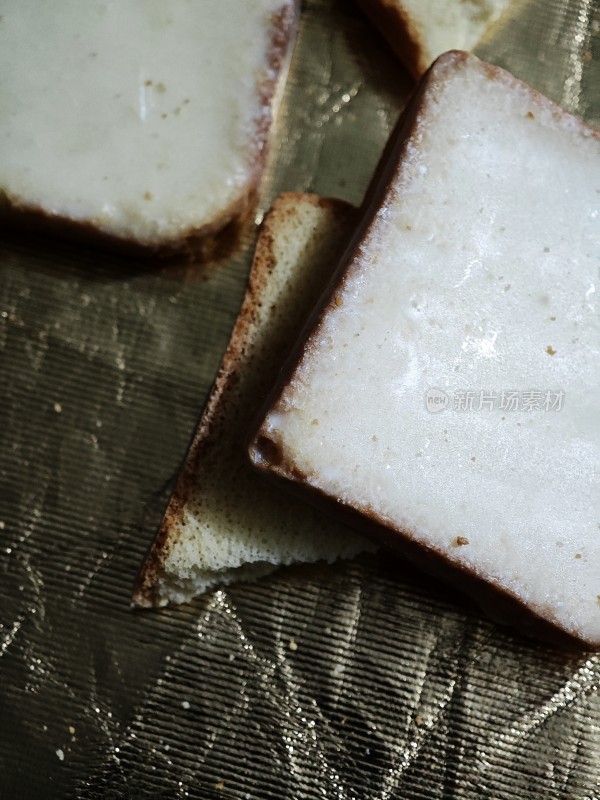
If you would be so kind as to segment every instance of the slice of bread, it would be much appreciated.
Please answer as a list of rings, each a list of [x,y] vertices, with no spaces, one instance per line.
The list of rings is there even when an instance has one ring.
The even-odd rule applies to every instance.
[[[194,249],[198,239],[218,230],[245,209],[261,175],[271,120],[271,109],[278,78],[285,65],[297,13],[297,0],[205,0],[201,2],[141,0],[114,3],[59,0],[49,3],[25,0],[3,4],[0,31],[0,223],[9,226],[35,226],[71,236],[87,236],[122,248],[164,253]]]
[[[492,25],[499,20],[512,0],[357,0],[359,5],[373,22],[415,78],[420,78],[438,56],[450,49],[471,51]]]
[[[279,366],[300,331],[301,325],[322,291],[340,257],[356,216],[356,210],[341,201],[323,199],[312,195],[283,194],[277,200],[262,224],[245,299],[212,391],[159,532],[134,588],[134,603],[141,606],[184,602],[216,585],[257,577],[285,564],[352,557],[360,551],[373,548],[371,543],[263,482],[247,464],[243,443],[252,419],[276,378]]]
[[[369,194],[364,215],[334,283],[277,390],[250,449],[254,465],[375,536],[474,593],[491,612],[543,634],[561,635],[597,649],[600,645],[600,317],[597,306],[599,239],[600,135],[504,71],[456,51],[439,58],[422,83],[390,143]]]

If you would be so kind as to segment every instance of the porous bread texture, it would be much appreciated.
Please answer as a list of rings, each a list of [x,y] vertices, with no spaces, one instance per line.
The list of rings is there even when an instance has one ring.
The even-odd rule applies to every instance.
[[[296,14],[296,0],[205,0],[201,2],[145,0],[55,0],[51,4],[27,0],[4,0],[0,5],[0,105],[0,224],[55,224],[57,230],[79,236],[83,231],[112,243],[133,243],[150,251],[185,249],[189,242],[221,227],[244,208],[262,172],[276,80],[284,64]]]
[[[184,602],[216,585],[256,578],[286,564],[350,558],[374,547],[349,528],[334,523],[300,501],[290,498],[262,480],[249,466],[243,445],[252,419],[276,377],[280,365],[337,264],[357,212],[342,201],[325,200],[312,195],[281,194],[263,223],[243,305],[196,435],[156,541],[141,572],[134,594],[134,603],[144,606]]]
[[[359,4],[376,25],[400,58],[416,78],[420,77],[437,57],[447,51],[455,49],[471,51],[493,24],[497,22],[507,9],[512,0],[358,0]]]
[[[538,617],[593,648],[600,647],[600,318],[598,311],[600,140],[594,131],[506,73],[466,54],[450,53],[436,62],[399,136],[387,170],[334,292],[299,354],[297,364],[265,418],[250,454],[258,466],[382,524],[390,541],[416,543],[458,569],[485,581]],[[440,397],[446,404],[432,414],[429,397]],[[507,399],[514,391],[520,409]]]

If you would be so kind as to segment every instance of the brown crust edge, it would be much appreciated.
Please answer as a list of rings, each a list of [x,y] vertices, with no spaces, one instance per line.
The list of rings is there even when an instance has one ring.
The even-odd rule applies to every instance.
[[[490,79],[498,79],[529,94],[532,105],[549,110],[556,119],[569,121],[582,136],[600,139],[600,133],[503,69],[480,60],[472,54],[461,51],[450,51],[438,58],[425,74],[400,118],[387,144],[366,194],[361,210],[361,220],[327,289],[311,316],[281,373],[280,378],[256,420],[249,437],[249,458],[254,467],[271,479],[325,511],[412,561],[429,573],[439,577],[472,597],[491,618],[497,617],[492,610],[500,610],[502,622],[525,633],[568,649],[600,650],[600,641],[589,641],[581,638],[527,605],[518,597],[492,581],[483,578],[467,567],[450,561],[445,554],[417,542],[410,531],[399,529],[379,518],[371,511],[361,513],[309,485],[305,476],[283,458],[263,427],[268,412],[280,402],[285,386],[299,364],[311,340],[317,336],[327,311],[335,305],[335,290],[349,273],[358,248],[374,223],[376,213],[401,168],[405,151],[412,138],[417,134],[422,110],[427,107],[429,91],[446,72],[462,64],[476,64]],[[265,458],[261,451],[264,442],[269,452]],[[274,455],[278,463],[273,463],[270,454]]]
[[[79,220],[49,213],[42,207],[24,204],[18,199],[11,198],[10,194],[0,191],[0,229],[17,232],[32,232],[99,247],[124,255],[143,258],[160,259],[182,256],[194,257],[199,254],[206,239],[215,235],[233,221],[249,212],[255,204],[268,153],[269,135],[273,120],[273,106],[278,88],[285,80],[296,32],[300,0],[289,0],[272,17],[272,31],[268,59],[269,73],[259,87],[258,93],[266,112],[257,126],[255,136],[247,158],[254,165],[247,182],[233,199],[229,206],[201,225],[189,228],[179,236],[151,243],[136,239],[130,239],[106,232],[89,220]]]
[[[355,530],[415,565],[425,573],[470,597],[484,612],[488,617],[498,624],[512,628],[527,636],[573,652],[600,650],[600,641],[589,641],[579,638],[556,622],[551,621],[527,605],[522,600],[494,582],[482,577],[466,566],[450,561],[445,554],[416,540],[410,531],[393,527],[380,520],[374,512],[360,512],[307,483],[305,476],[295,470],[288,474],[256,465],[270,481]]]
[[[197,257],[212,236],[217,237],[231,223],[241,218],[252,209],[256,198],[256,185],[253,178],[253,183],[244,188],[243,194],[222,213],[209,222],[175,240],[165,241],[158,245],[145,244],[138,240],[122,238],[99,229],[92,222],[84,220],[79,221],[57,215],[48,214],[44,209],[40,208],[22,206],[7,199],[4,211],[0,215],[0,230],[10,233],[41,235],[86,246],[98,247],[116,255],[147,260],[161,260],[178,257]]]
[[[265,216],[261,228],[248,278],[247,288],[231,336],[204,409],[176,481],[175,487],[157,533],[135,580],[132,595],[132,605],[147,608],[158,606],[157,584],[163,572],[163,566],[173,540],[177,537],[183,509],[190,493],[196,486],[197,464],[215,440],[215,431],[219,425],[222,404],[235,387],[243,362],[248,335],[256,317],[256,311],[272,270],[273,261],[272,248],[274,234],[273,227],[277,225],[277,216],[286,205],[308,202],[314,205],[328,208],[339,215],[349,216],[356,213],[357,209],[345,201],[334,198],[325,198],[312,194],[289,192],[279,195]]]
[[[359,7],[387,42],[396,55],[403,63],[415,79],[419,80],[426,71],[430,64],[429,58],[425,52],[421,36],[410,15],[395,0],[355,0]]]

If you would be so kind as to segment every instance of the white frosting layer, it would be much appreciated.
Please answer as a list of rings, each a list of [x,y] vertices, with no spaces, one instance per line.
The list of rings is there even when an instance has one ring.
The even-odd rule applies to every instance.
[[[278,406],[268,415],[264,429],[313,486],[362,510],[372,509],[383,519],[510,591],[542,614],[591,641],[600,639],[600,325],[598,312],[600,147],[597,140],[582,137],[573,123],[559,122],[526,92],[491,80],[473,62],[446,78],[445,90],[435,89],[430,111],[411,143],[406,163],[361,247],[345,281]],[[516,392],[520,410],[501,409],[503,391]],[[448,397],[447,406],[434,414],[425,405],[428,396]],[[548,391],[559,409],[544,410]],[[470,396],[474,410],[457,410],[454,403],[469,405]]]
[[[471,50],[477,43],[492,24],[497,21],[509,5],[510,0],[395,0],[398,5],[408,16],[418,31],[426,59],[430,63],[441,54],[451,49]]]
[[[271,17],[291,0],[204,0],[195,3],[190,0],[52,0],[0,0],[0,189],[14,202],[43,209],[48,213],[90,223],[109,234],[134,239],[150,245],[177,238],[214,220],[242,195],[255,167],[257,130],[265,113],[258,86],[269,74],[268,56],[273,33]]]

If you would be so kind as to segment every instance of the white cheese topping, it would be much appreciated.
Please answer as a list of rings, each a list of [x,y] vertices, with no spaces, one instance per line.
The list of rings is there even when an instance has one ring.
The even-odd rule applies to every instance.
[[[600,322],[598,313],[600,148],[597,140],[582,137],[573,123],[558,121],[526,91],[509,87],[468,66],[446,79],[445,91],[437,90],[409,151],[407,162],[355,258],[351,270],[276,409],[268,415],[263,431],[279,445],[286,459],[308,476],[309,483],[361,510],[369,510],[428,545],[506,588],[539,612],[590,640],[600,640]]]
[[[290,0],[200,0],[85,0],[0,0],[0,192],[22,206],[43,208],[47,213],[93,224],[107,233],[152,245],[177,238],[214,220],[241,196],[255,169],[257,132],[266,109],[260,96],[260,85],[269,75],[268,57],[273,33],[272,18]]]

